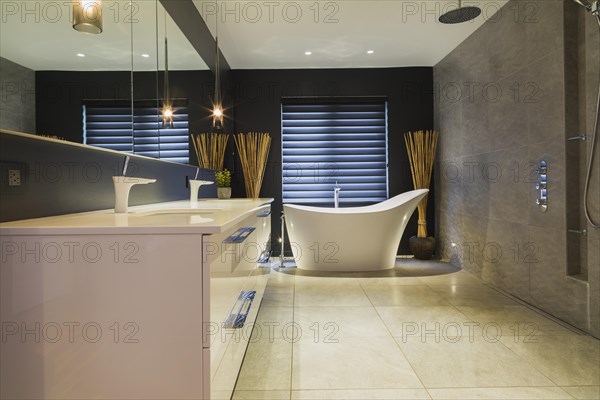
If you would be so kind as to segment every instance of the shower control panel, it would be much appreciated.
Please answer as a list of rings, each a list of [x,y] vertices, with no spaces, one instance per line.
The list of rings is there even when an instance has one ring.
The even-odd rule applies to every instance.
[[[539,192],[538,198],[536,200],[536,204],[540,206],[542,212],[546,212],[548,208],[548,202],[547,171],[547,165],[546,161],[541,160],[539,167],[534,170],[538,175],[538,181],[535,186],[535,187]]]

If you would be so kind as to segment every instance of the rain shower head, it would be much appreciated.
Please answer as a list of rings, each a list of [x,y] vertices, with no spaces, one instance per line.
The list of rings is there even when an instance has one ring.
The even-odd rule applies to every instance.
[[[462,7],[462,2],[463,1],[459,0],[459,5],[457,9],[449,11],[445,13],[439,17],[439,22],[446,24],[454,24],[466,22],[472,20],[476,18],[482,13],[481,9],[477,7],[471,6]]]

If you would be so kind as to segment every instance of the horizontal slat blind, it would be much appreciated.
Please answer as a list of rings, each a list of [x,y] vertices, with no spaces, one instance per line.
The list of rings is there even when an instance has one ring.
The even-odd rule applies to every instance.
[[[333,192],[337,180],[340,190],[340,206],[357,206],[378,203],[388,198],[387,175],[387,140],[386,101],[364,103],[300,104],[282,104],[283,203],[289,203],[322,206],[333,206]]]
[[[94,146],[181,163],[189,163],[189,144],[188,111],[187,107],[174,107],[174,121],[173,128],[167,129],[162,129],[161,109],[157,107],[146,107],[138,106],[134,107],[133,126],[132,130],[132,122],[131,107],[127,106],[87,105],[84,108],[84,143]]]

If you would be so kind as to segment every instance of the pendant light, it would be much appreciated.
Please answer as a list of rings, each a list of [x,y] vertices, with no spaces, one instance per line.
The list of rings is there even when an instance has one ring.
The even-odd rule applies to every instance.
[[[80,32],[94,34],[98,34],[103,31],[102,20],[102,15],[101,0],[73,0],[73,28]]]
[[[224,116],[221,96],[220,77],[220,55],[218,43],[218,18],[216,18],[216,24],[215,41],[216,45],[215,68],[215,94],[213,106],[213,127],[216,131],[222,129]]]
[[[167,28],[166,19],[166,11],[165,14],[165,63],[164,80],[163,97],[162,120],[162,128],[173,128],[173,110],[172,105],[170,100],[169,89],[168,50]]]

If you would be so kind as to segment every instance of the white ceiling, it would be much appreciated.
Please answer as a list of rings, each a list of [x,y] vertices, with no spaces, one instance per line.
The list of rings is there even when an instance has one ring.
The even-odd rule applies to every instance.
[[[354,0],[326,1],[304,0],[273,2],[228,0],[217,2],[220,7],[218,30],[220,48],[233,69],[329,68],[433,66],[473,32],[509,0],[465,0],[462,5],[477,4],[483,9],[483,14],[473,22],[454,25],[444,25],[437,22],[438,15],[458,6],[455,0]],[[63,7],[47,6],[45,2],[37,2],[39,9],[37,23],[34,15],[25,13],[24,2],[10,2],[18,7],[15,15],[4,13],[0,26],[0,56],[34,70],[132,70],[155,70],[164,67],[164,39],[165,13],[161,5],[154,0],[140,0],[132,2],[136,8],[133,25],[127,21],[130,11],[129,0],[103,0],[104,31],[98,35],[83,34],[71,28],[69,2],[46,2]],[[206,65],[171,19],[167,16],[167,35],[169,39],[169,67],[173,70],[206,70]],[[216,31],[215,1],[193,0],[214,35]],[[78,57],[76,53],[84,53],[86,57]],[[320,10],[316,15],[315,3]]]
[[[313,0],[273,2],[271,9],[265,5],[269,2],[243,1],[231,1],[219,2],[220,10],[215,12],[214,1],[193,0],[214,35],[218,15],[218,33],[221,50],[233,69],[327,68],[433,66],[447,55],[505,4],[509,0],[464,0],[462,6],[477,5],[483,10],[482,15],[472,22],[453,25],[444,25],[438,22],[438,17],[445,12],[457,8],[458,0],[367,0],[318,1],[318,15]],[[306,50],[313,53],[309,56],[305,55]],[[367,50],[373,50],[374,54],[367,54]]]

